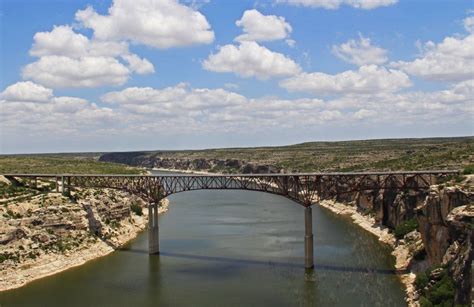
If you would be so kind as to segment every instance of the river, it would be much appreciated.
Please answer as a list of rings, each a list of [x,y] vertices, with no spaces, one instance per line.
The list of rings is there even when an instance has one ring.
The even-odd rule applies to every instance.
[[[243,306],[405,306],[403,286],[393,272],[393,261],[389,248],[383,245],[374,237],[350,222],[349,218],[338,216],[321,207],[313,206],[315,270],[307,273],[304,268],[304,212],[301,206],[280,196],[251,191],[191,191],[170,196],[170,210],[160,217],[160,234],[161,254],[150,257],[147,253],[147,232],[143,233],[121,250],[56,275],[35,281],[22,288],[0,293],[0,306]]]

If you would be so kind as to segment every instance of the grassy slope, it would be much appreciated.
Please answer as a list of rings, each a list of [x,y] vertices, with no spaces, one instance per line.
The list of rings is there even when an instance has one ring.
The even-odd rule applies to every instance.
[[[82,155],[78,155],[68,154],[63,156],[60,154],[56,154],[52,155],[26,155],[4,156],[0,156],[0,174],[11,173],[31,173],[54,174],[64,173],[101,174],[139,174],[141,170],[124,165],[112,163],[100,162],[92,157],[85,157]]]
[[[142,156],[156,156],[164,158],[193,159],[201,158],[208,159],[237,159],[258,164],[276,165],[288,170],[301,171],[351,171],[374,170],[406,170],[429,169],[461,169],[474,164],[474,137],[458,138],[397,139],[333,142],[311,142],[287,146],[273,147],[240,148],[176,151],[154,151],[142,152]],[[98,162],[99,153],[70,153],[66,154],[49,154],[0,156],[0,173],[94,173],[127,174],[140,173],[139,169],[131,168],[121,164]]]
[[[474,163],[474,137],[465,137],[462,138],[396,139],[335,142],[311,142],[288,146],[276,147],[236,148],[180,151],[159,151],[143,152],[143,156],[158,156],[164,158],[194,159],[198,158],[213,159],[235,159],[262,164],[275,165],[289,170],[306,171],[350,171],[373,170],[405,170],[428,169],[461,169]]]

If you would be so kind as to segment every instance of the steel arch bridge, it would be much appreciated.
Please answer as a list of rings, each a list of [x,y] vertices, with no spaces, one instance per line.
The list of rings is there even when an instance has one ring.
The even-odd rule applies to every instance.
[[[15,181],[19,178],[28,178],[36,184],[38,179],[55,180],[58,193],[60,185],[62,193],[68,193],[75,188],[107,188],[123,190],[141,197],[148,202],[149,218],[149,254],[159,254],[158,204],[164,198],[170,195],[186,191],[201,190],[242,190],[257,191],[279,195],[287,198],[303,206],[305,211],[305,268],[312,268],[314,264],[313,259],[312,204],[325,199],[330,199],[355,192],[388,190],[401,191],[414,191],[427,190],[440,178],[461,173],[458,171],[442,170],[438,171],[382,172],[338,173],[305,173],[283,174],[188,174],[142,175],[111,175],[49,174],[3,174],[6,178]]]

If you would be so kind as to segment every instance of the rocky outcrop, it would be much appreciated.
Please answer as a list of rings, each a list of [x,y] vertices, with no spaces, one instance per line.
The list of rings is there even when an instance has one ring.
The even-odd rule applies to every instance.
[[[189,171],[225,172],[241,173],[246,174],[254,173],[258,174],[265,173],[280,173],[282,169],[272,165],[260,164],[233,159],[206,159],[202,158],[190,159],[168,158],[158,156],[148,155],[142,152],[128,152],[126,153],[110,153],[102,155],[99,160],[101,161],[108,162],[121,163],[133,166],[149,168],[169,169]]]
[[[4,205],[0,206],[0,291],[19,287],[35,279],[50,275],[81,264],[89,260],[106,255],[135,237],[147,224],[147,209],[138,214],[130,209],[132,203],[144,208],[144,202],[137,197],[124,192],[107,189],[96,190],[90,189],[73,190],[71,197],[65,197],[59,193],[51,192],[38,195],[19,201],[9,199]],[[163,200],[159,211],[164,212],[167,207],[167,200]]]
[[[455,296],[454,300],[456,304],[464,305],[468,305],[470,301],[469,293],[471,292],[472,284],[471,285],[472,277],[471,264],[473,260],[473,254],[474,236],[472,235],[474,219],[474,206],[472,203],[469,205],[461,206],[454,209],[448,215],[447,220],[450,244],[445,253],[442,260],[442,264],[447,266],[449,274],[452,278],[455,286]]]
[[[474,194],[462,191],[458,188],[452,187],[450,188],[444,188],[439,190],[433,189],[422,204],[417,207],[416,215],[422,237],[429,262],[433,265],[442,263],[446,251],[454,239],[453,236],[456,233],[451,230],[448,221],[448,215],[454,208],[474,203]]]
[[[416,228],[409,229],[408,232],[398,231],[403,235],[397,239],[386,239],[386,234],[375,232],[382,240],[392,246],[397,260],[397,270],[409,269],[414,272],[403,277],[409,290],[408,299],[415,307],[417,299],[420,295],[410,283],[414,283],[414,273],[421,272],[430,267],[436,267],[441,265],[447,269],[447,273],[452,280],[455,288],[453,300],[455,304],[468,304],[471,290],[471,263],[473,259],[473,241],[472,230],[474,223],[474,193],[461,189],[460,186],[444,187],[444,185],[433,185],[428,192],[416,189],[417,183],[412,181],[413,190],[401,191],[389,191],[375,190],[368,192],[351,193],[335,198],[337,202],[349,205],[336,211],[347,211],[356,221],[362,219],[358,214],[366,215],[368,221],[373,221],[372,226],[365,229],[382,229],[386,227],[396,234],[400,227],[404,226],[407,221],[412,221]],[[437,280],[433,276],[432,285],[436,284]],[[332,204],[326,207],[334,209],[336,205]],[[339,186],[341,190],[345,187]]]

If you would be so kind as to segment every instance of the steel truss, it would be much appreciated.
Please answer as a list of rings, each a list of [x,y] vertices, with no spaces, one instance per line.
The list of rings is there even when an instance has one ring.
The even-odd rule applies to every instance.
[[[165,175],[85,175],[63,174],[55,175],[33,174],[6,174],[5,176],[11,178],[29,178],[33,179],[54,177],[57,183],[61,180],[63,191],[69,191],[74,188],[107,188],[123,190],[141,197],[151,203],[157,203],[162,199],[170,195],[186,191],[201,190],[242,190],[257,191],[280,195],[306,207],[311,206],[313,202],[338,197],[342,195],[365,191],[396,190],[412,191],[417,190],[427,190],[429,186],[435,184],[438,178],[460,173],[458,171],[424,171],[419,172],[342,173],[286,174],[237,174],[201,175],[187,174]]]

